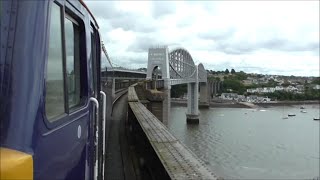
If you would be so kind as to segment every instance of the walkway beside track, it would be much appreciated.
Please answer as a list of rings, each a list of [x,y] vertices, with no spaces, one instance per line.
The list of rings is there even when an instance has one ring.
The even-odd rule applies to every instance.
[[[132,161],[130,158],[128,150],[129,150],[126,135],[125,137],[124,125],[127,113],[127,95],[125,94],[116,101],[113,106],[112,118],[107,124],[107,131],[108,133],[106,142],[106,159],[105,174],[105,178],[109,180],[135,180],[136,176],[133,167]]]

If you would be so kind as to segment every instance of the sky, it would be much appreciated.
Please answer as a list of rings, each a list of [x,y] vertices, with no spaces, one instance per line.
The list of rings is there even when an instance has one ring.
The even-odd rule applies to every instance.
[[[195,63],[203,63],[206,69],[217,71],[233,68],[237,71],[242,71],[250,73],[307,76],[319,76],[319,33],[319,1],[157,1],[111,1],[85,0],[86,4],[94,15],[100,27],[100,33],[109,55],[115,64],[131,68],[147,67],[148,48],[160,45],[166,45],[170,48],[177,47],[183,47],[189,51]]]

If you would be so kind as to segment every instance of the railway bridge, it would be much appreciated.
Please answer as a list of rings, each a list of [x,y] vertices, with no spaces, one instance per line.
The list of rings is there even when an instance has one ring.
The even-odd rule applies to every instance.
[[[199,158],[187,147],[171,134],[166,126],[169,120],[170,102],[170,92],[171,86],[188,83],[188,107],[187,122],[195,123],[199,123],[199,113],[198,108],[199,94],[198,89],[200,83],[200,102],[209,105],[208,94],[210,94],[207,87],[207,75],[202,63],[196,66],[189,52],[183,48],[179,48],[169,51],[168,47],[149,48],[148,59],[148,65],[147,72],[112,67],[103,71],[102,74],[103,89],[107,90],[113,94],[112,120],[107,123],[107,142],[109,142],[106,147],[106,177],[112,178],[127,179],[127,177],[136,177],[132,179],[219,179],[214,172],[207,167],[204,161]]]
[[[200,103],[205,106],[209,107],[209,95],[207,79],[207,73],[202,63],[196,65],[190,53],[186,49],[182,48],[175,48],[171,50],[166,46],[162,46],[164,47],[149,48],[148,57],[147,77],[145,78],[148,80],[158,81],[157,76],[160,68],[161,75],[164,87],[163,91],[167,94],[166,98],[164,100],[164,106],[170,107],[170,92],[171,86],[181,84],[188,84],[188,108],[186,116],[187,123],[199,123],[199,92],[198,90],[200,85]]]

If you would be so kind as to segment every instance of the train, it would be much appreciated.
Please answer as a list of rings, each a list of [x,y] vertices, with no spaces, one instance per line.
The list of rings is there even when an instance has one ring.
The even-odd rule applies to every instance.
[[[10,0],[8,1],[0,1],[1,15],[1,49],[0,72],[0,150],[1,156],[0,179],[104,179],[106,121],[111,117],[112,96],[103,89],[101,78],[101,60],[102,44],[97,21],[86,5],[82,0],[44,0],[38,1]],[[111,88],[112,82],[106,88]]]

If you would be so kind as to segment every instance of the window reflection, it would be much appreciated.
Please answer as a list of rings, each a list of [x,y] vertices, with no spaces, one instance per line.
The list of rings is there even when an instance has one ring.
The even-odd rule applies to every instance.
[[[52,118],[62,114],[65,112],[64,105],[64,96],[63,73],[63,69],[62,44],[61,21],[60,16],[61,18],[61,8],[57,5],[53,3],[51,14],[50,37],[49,41],[48,62],[47,67],[46,90],[46,113],[47,117],[51,122],[56,120]]]
[[[80,103],[80,67],[79,46],[79,27],[70,20],[69,19],[65,19],[65,34],[66,52],[67,76],[68,90],[69,108],[76,106]]]

